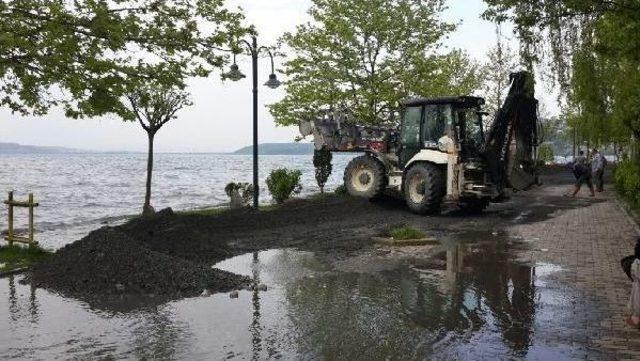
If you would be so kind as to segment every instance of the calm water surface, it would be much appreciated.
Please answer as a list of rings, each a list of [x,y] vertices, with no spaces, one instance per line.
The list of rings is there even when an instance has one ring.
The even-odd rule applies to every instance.
[[[143,205],[146,163],[146,154],[94,154],[0,154],[0,198],[6,199],[6,191],[14,189],[18,198],[25,198],[28,192],[33,192],[40,205],[36,212],[37,238],[44,247],[56,248],[80,238],[90,231],[106,223],[118,222],[130,215],[139,213]],[[160,154],[154,156],[152,203],[157,210],[168,207],[178,210],[190,209],[222,204],[229,201],[223,189],[230,181],[243,182],[252,182],[252,156],[215,154]],[[284,167],[302,170],[303,196],[319,191],[315,179],[311,155],[297,156],[261,156],[259,165],[261,202],[270,202],[265,180],[271,170],[278,167]],[[333,172],[325,187],[330,190],[341,184],[344,168],[353,155],[335,154],[333,162]],[[6,207],[0,207],[0,230],[6,229]],[[26,213],[22,217],[16,212],[17,227],[25,227]]]

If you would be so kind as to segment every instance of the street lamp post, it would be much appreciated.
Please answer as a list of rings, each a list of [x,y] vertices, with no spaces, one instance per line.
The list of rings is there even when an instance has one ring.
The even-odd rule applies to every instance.
[[[277,79],[274,69],[274,64],[273,55],[271,51],[265,47],[258,47],[256,36],[252,36],[251,43],[245,40],[241,40],[246,46],[250,53],[252,60],[252,83],[253,105],[253,206],[256,210],[259,209],[259,190],[258,167],[258,56],[261,51],[266,51],[270,57],[271,61],[271,73],[268,80],[264,85],[272,89],[278,88],[282,83]],[[229,72],[224,75],[232,81],[237,81],[246,77],[239,69],[235,61],[235,53],[234,60]]]

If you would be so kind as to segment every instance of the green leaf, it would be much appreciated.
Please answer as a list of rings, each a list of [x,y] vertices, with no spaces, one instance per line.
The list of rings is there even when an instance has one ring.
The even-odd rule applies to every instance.
[[[184,0],[177,1],[163,0],[128,0],[106,1],[87,0],[69,1],[47,0],[11,0],[0,3],[0,104],[22,114],[43,114],[52,106],[62,104],[68,115],[75,117],[96,116],[112,113],[128,118],[122,95],[151,82],[168,86],[184,87],[186,77],[205,76],[225,65],[228,55],[220,48],[228,48],[240,37],[249,33],[251,29],[242,25],[243,14],[225,9],[222,1]]]

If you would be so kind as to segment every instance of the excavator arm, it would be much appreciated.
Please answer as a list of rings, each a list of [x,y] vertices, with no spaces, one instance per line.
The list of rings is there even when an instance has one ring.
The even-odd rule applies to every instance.
[[[506,188],[512,188],[516,190],[525,190],[537,183],[537,174],[535,158],[535,151],[538,144],[537,123],[538,123],[537,110],[538,101],[534,98],[534,79],[532,73],[521,71],[510,75],[511,86],[504,103],[496,114],[493,122],[489,129],[484,143],[481,149],[481,154],[487,165],[491,179],[501,193]]]

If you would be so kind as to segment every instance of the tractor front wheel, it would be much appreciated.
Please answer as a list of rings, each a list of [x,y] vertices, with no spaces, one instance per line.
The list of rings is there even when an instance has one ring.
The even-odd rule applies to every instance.
[[[414,212],[419,214],[434,213],[438,213],[440,209],[441,204],[446,192],[446,181],[442,170],[438,166],[428,163],[417,163],[410,168],[406,173],[404,179],[404,197],[409,208]]]
[[[354,158],[350,161],[345,170],[344,177],[344,183],[347,190],[350,195],[360,197],[371,199],[380,196],[386,187],[386,174],[383,163],[371,156],[365,155]]]

